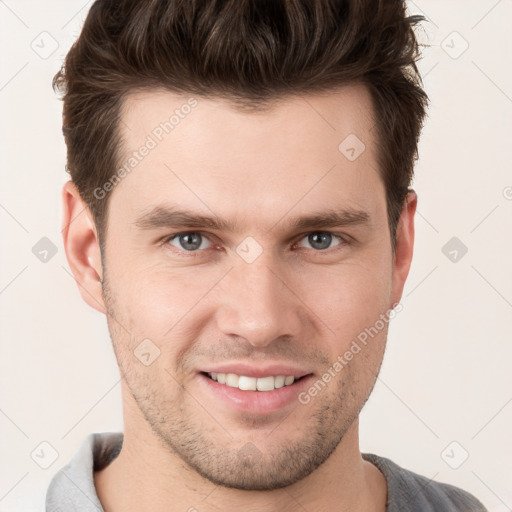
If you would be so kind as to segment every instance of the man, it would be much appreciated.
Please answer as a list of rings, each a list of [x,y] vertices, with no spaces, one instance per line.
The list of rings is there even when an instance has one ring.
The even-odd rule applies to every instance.
[[[461,489],[427,480],[379,456],[359,452],[358,416],[374,385],[383,358],[389,321],[397,310],[412,259],[417,195],[409,186],[427,100],[416,71],[417,45],[412,28],[419,18],[407,18],[401,1],[305,0],[179,2],[175,0],[95,1],[81,33],[53,84],[65,92],[63,120],[71,181],[64,186],[64,246],[84,301],[106,316],[122,379],[124,432],[89,435],[73,460],[54,477],[47,494],[47,510],[164,511],[298,510],[403,511],[483,511],[479,501]]]

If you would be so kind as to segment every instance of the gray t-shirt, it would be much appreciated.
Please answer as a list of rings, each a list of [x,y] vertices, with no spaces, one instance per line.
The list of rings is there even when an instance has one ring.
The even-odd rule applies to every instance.
[[[46,512],[104,512],[95,489],[93,476],[94,472],[106,467],[120,452],[123,440],[123,433],[97,433],[87,436],[79,450],[68,464],[58,471],[51,481],[46,497]],[[363,458],[376,466],[384,475],[387,481],[388,493],[386,512],[456,512],[487,512],[483,505],[470,494],[454,486],[432,481],[422,476],[402,468],[390,460],[373,454],[363,453]]]

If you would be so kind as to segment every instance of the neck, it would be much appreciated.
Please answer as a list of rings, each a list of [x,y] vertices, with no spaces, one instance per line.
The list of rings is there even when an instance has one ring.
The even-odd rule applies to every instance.
[[[308,510],[339,510],[385,512],[387,489],[385,478],[375,466],[363,460],[359,450],[358,423],[356,419],[327,461],[305,478],[285,488],[268,491],[245,491],[217,486],[198,474],[165,445],[144,420],[136,425],[126,425],[122,449],[118,457],[108,466],[94,475],[97,492],[105,512],[148,510],[159,512],[178,510],[209,512],[223,510],[248,509],[253,512]]]

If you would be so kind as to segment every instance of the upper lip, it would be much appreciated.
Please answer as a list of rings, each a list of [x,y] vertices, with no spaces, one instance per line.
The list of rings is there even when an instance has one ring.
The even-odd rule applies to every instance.
[[[235,374],[241,376],[259,378],[271,376],[292,376],[297,379],[311,373],[310,371],[284,364],[274,364],[257,366],[253,364],[237,362],[239,363],[216,365],[209,366],[209,367],[200,371],[207,373],[215,372],[216,373]]]

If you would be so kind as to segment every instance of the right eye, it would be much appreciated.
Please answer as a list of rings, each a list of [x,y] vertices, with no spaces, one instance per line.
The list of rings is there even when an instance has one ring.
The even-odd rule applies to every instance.
[[[165,239],[165,243],[169,243],[178,249],[183,250],[189,252],[194,252],[206,249],[210,247],[211,244],[206,237],[202,234],[198,232],[184,232],[171,235]],[[209,243],[210,245],[204,245]]]

